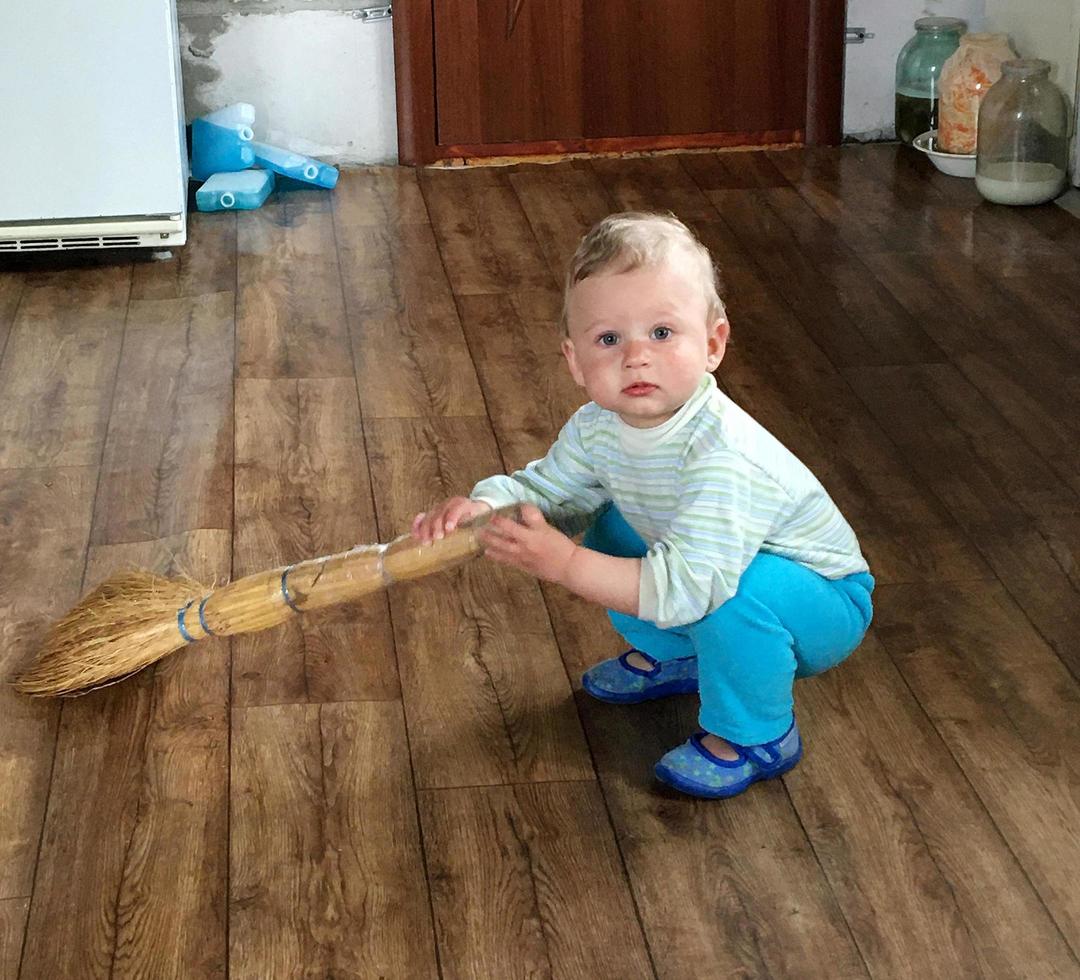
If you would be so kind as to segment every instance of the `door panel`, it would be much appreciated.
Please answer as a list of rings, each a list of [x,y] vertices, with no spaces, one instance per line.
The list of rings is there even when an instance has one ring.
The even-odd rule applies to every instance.
[[[601,0],[587,4],[584,24],[585,136],[594,137],[737,132],[801,129],[805,123],[809,0]]]
[[[439,144],[517,142],[582,136],[582,11],[585,0],[434,0],[435,66],[438,140]]]

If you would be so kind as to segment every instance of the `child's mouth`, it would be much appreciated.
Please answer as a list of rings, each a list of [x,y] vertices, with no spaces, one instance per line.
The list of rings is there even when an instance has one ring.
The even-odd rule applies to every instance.
[[[644,382],[638,382],[623,388],[623,394],[631,396],[642,396],[647,395],[656,390],[657,386],[653,384]]]

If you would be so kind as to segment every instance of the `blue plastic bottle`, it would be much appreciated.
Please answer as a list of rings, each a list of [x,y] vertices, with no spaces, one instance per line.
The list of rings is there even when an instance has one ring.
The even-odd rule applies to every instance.
[[[326,188],[333,188],[338,180],[338,172],[337,168],[306,156],[258,142],[252,143],[255,159],[260,165],[285,176]]]
[[[196,192],[196,204],[199,211],[211,211],[233,209],[256,209],[264,202],[274,187],[274,176],[272,172],[263,170],[244,170],[246,171],[218,173],[211,176]]]
[[[198,180],[205,180],[217,173],[244,170],[254,164],[253,138],[254,106],[244,103],[237,103],[195,119],[192,123],[192,147],[191,168],[192,176]]]

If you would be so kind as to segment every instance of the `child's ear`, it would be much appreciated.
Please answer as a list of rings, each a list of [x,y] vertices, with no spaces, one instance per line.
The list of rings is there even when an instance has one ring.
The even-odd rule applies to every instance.
[[[714,323],[708,331],[707,338],[707,368],[710,372],[716,369],[723,359],[730,333],[730,325],[726,318],[721,318]]]
[[[575,349],[573,343],[569,338],[565,338],[561,344],[561,349],[567,361],[569,370],[574,380],[578,386],[584,387],[584,380],[583,375],[577,362]]]

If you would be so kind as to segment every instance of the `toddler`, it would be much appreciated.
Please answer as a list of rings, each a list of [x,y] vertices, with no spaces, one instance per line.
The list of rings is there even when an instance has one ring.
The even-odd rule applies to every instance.
[[[724,356],[730,330],[710,254],[685,225],[671,215],[626,213],[608,216],[588,232],[574,255],[565,286],[562,349],[573,377],[592,399],[571,417],[546,455],[510,476],[494,476],[477,484],[468,498],[455,497],[414,518],[412,534],[424,542],[441,537],[463,520],[514,501],[524,504],[521,522],[495,517],[483,534],[488,557],[558,584],[605,607],[630,650],[585,671],[584,691],[605,702],[628,704],[691,691],[700,694],[700,731],[659,759],[654,772],[662,782],[696,797],[728,797],[791,769],[801,758],[802,744],[793,713],[793,681],[837,665],[858,646],[871,620],[873,581],[854,533],[820,483],[799,459],[718,389],[712,374]],[[580,546],[569,536],[587,530]]]

